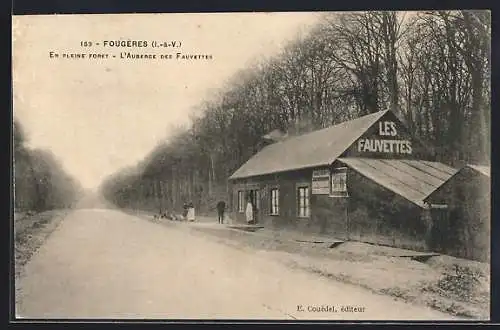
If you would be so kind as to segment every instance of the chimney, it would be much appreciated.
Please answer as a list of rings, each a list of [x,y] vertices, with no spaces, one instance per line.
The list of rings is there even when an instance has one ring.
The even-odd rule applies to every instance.
[[[288,134],[284,132],[280,129],[276,129],[272,131],[261,137],[267,143],[273,143],[281,141],[287,138]]]

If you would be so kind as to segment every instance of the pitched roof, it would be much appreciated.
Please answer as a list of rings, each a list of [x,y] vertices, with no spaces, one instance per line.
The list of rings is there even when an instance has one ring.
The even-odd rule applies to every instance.
[[[234,179],[275,173],[318,166],[329,165],[338,157],[364,133],[368,129],[389,110],[384,110],[348,121],[303,135],[288,138],[288,139],[267,146],[252,157],[235,172],[231,175],[229,179]]]
[[[338,160],[350,167],[369,179],[401,196],[419,206],[423,206],[423,200],[457,172],[458,170],[441,163],[421,160],[391,159],[348,158],[339,158]]]
[[[471,168],[484,175],[490,177],[490,167],[488,166],[478,165],[468,164],[467,167]]]

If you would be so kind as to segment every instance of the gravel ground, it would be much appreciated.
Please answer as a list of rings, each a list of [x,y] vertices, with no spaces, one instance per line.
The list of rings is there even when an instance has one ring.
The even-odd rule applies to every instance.
[[[321,276],[363,287],[377,293],[385,294],[412,304],[427,306],[449,314],[473,319],[488,320],[490,316],[490,270],[488,264],[445,256],[436,256],[422,262],[403,257],[392,257],[402,250],[356,242],[346,242],[334,248],[327,248],[328,244],[298,242],[292,239],[293,234],[275,232],[268,229],[261,229],[254,233],[229,228],[215,224],[216,219],[205,217],[199,217],[199,223],[191,224],[175,222],[162,219],[157,221],[189,227],[192,231],[204,235],[209,234],[218,241],[239,249],[251,249],[267,255],[289,267],[303,269]],[[148,219],[153,219],[149,214],[141,214]]]

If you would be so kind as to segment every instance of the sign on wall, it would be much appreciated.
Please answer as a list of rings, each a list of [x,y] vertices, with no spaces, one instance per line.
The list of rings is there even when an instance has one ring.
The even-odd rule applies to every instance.
[[[312,186],[311,184],[312,189],[311,190],[312,194],[323,195],[328,195],[330,191],[330,170],[328,169],[320,169],[318,170],[314,170],[312,176]]]
[[[411,141],[403,139],[397,139],[399,135],[396,123],[393,121],[380,121],[378,124],[378,137],[370,138],[363,138],[358,140],[357,145],[357,151],[360,153],[368,153],[366,152],[374,153],[397,154],[412,154],[412,145]]]
[[[331,178],[331,196],[340,197],[346,197],[347,193],[347,168],[337,168],[332,171]]]

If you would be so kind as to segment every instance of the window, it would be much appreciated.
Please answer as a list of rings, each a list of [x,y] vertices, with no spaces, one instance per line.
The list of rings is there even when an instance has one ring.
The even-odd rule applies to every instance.
[[[241,213],[245,212],[244,211],[245,200],[244,199],[244,192],[242,191],[238,191],[238,211]]]
[[[332,171],[331,180],[331,196],[347,196],[347,175],[346,168],[337,168],[339,169],[335,169]]]
[[[303,186],[305,187],[299,187],[298,190],[298,216],[301,217],[309,217],[310,213],[309,196],[309,187]]]
[[[260,208],[260,194],[258,189],[251,191],[252,201],[252,206],[253,204],[258,211]]]
[[[270,204],[270,214],[273,215],[279,215],[279,190],[276,188],[272,188],[270,191],[270,199],[271,197]]]

